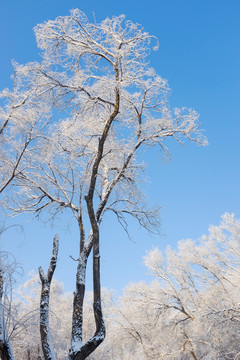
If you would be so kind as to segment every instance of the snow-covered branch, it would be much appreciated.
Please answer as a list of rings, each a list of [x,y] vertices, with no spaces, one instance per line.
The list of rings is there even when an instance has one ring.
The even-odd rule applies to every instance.
[[[42,286],[41,290],[40,307],[40,328],[41,342],[45,360],[56,360],[56,356],[53,348],[52,341],[49,324],[49,311],[50,289],[51,283],[54,272],[56,267],[58,252],[59,244],[59,240],[58,235],[55,235],[53,243],[53,248],[50,262],[47,274],[44,273],[43,269],[39,266],[39,275],[41,282]]]

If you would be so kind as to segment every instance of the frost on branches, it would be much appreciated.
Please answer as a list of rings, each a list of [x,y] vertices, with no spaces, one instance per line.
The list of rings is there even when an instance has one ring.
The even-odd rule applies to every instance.
[[[126,304],[124,312],[123,324],[128,328],[129,334],[137,340],[139,351],[147,356],[143,358],[164,359],[174,360],[187,359],[238,359],[240,352],[240,307],[239,303],[240,289],[240,221],[230,214],[224,214],[220,226],[211,226],[208,234],[201,237],[198,241],[186,240],[178,242],[178,249],[174,250],[168,247],[163,254],[157,249],[150,251],[145,258],[145,262],[149,269],[156,279],[150,286],[137,284],[129,287],[124,300]],[[135,320],[131,308],[131,304],[135,306],[136,312],[140,313],[141,308],[143,315],[140,322],[137,315]],[[142,311],[146,306],[148,311]],[[150,336],[153,332],[155,336]]]
[[[79,227],[80,243],[73,306],[71,345],[68,360],[78,360],[87,358],[105,338],[105,330],[101,301],[99,237],[100,224],[106,211],[112,212],[126,231],[129,216],[135,218],[141,226],[152,232],[158,231],[158,209],[146,209],[139,185],[142,176],[144,153],[142,149],[157,145],[163,155],[168,153],[167,140],[171,138],[182,144],[186,139],[203,146],[206,142],[198,128],[198,115],[194,110],[185,108],[171,109],[168,101],[169,89],[167,82],[150,67],[148,57],[152,49],[156,50],[158,45],[157,40],[144,31],[141,26],[125,19],[123,15],[97,23],[90,23],[85,15],[80,10],[72,10],[70,15],[45,22],[35,27],[35,33],[38,47],[42,50],[42,63],[32,62],[25,65],[14,64],[14,91],[4,90],[1,95],[7,102],[1,109],[1,155],[3,170],[1,174],[1,188],[5,196],[1,203],[13,213],[29,212],[39,215],[46,213],[53,218],[60,212],[71,213],[75,218]],[[89,339],[83,339],[82,326],[86,266],[91,252],[93,257],[93,304],[95,323],[95,329]],[[54,359],[54,355],[50,354],[46,359]],[[8,197],[4,191],[8,187]]]
[[[154,277],[153,282],[149,284],[142,282],[131,284],[124,289],[123,296],[114,302],[111,293],[104,289],[102,295],[103,308],[106,321],[107,335],[106,340],[87,358],[91,360],[137,360],[155,360],[164,359],[168,360],[197,359],[226,360],[238,359],[240,351],[240,308],[239,304],[240,290],[240,221],[235,219],[233,215],[225,214],[219,226],[211,226],[208,234],[201,237],[198,241],[188,240],[180,241],[176,250],[168,248],[162,254],[158,248],[150,251],[145,258],[146,264]],[[31,278],[19,288],[16,294],[16,299],[11,306],[17,309],[14,322],[10,328],[13,350],[18,356],[18,360],[38,360],[43,358],[40,349],[41,344],[39,332],[39,302],[40,286],[38,276],[33,274]],[[70,321],[72,302],[72,296],[63,292],[63,287],[59,282],[52,280],[51,293],[50,327],[53,337],[53,344],[58,360],[65,360],[67,356],[67,348],[70,337]],[[94,330],[92,302],[92,294],[87,293],[84,308],[84,322],[83,331],[84,337],[89,338]]]

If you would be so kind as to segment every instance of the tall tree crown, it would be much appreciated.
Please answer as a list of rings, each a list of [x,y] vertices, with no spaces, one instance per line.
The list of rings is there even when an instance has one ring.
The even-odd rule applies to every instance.
[[[182,143],[185,137],[203,145],[205,140],[198,128],[198,115],[196,111],[185,108],[172,110],[168,102],[169,88],[166,80],[162,79],[149,65],[148,58],[152,47],[156,50],[158,46],[157,38],[151,36],[139,25],[125,19],[124,15],[106,19],[99,23],[90,23],[84,13],[77,9],[71,11],[69,16],[60,17],[36,26],[35,31],[38,46],[42,51],[42,63],[15,64],[16,92],[21,96],[26,93],[26,99],[21,106],[21,111],[29,109],[40,133],[32,146],[24,155],[24,172],[19,175],[20,195],[13,207],[15,211],[32,210],[39,212],[46,207],[54,207],[55,211],[68,206],[78,218],[81,211],[83,197],[87,194],[94,199],[96,208],[96,220],[99,222],[103,213],[107,208],[114,211],[121,223],[125,226],[124,215],[130,214],[137,218],[141,224],[149,228],[153,225],[156,212],[143,212],[140,192],[137,185],[138,176],[144,164],[136,158],[140,147],[158,144],[163,151],[167,151],[166,139],[171,137]],[[42,126],[37,117],[41,118],[48,117]],[[28,124],[26,115],[21,124]]]

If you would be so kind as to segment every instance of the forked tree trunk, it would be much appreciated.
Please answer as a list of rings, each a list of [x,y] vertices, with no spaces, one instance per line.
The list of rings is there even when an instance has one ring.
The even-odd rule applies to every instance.
[[[105,337],[105,327],[101,305],[100,267],[99,242],[98,233],[90,236],[89,242],[81,249],[78,265],[76,285],[76,291],[74,294],[73,317],[72,336],[71,347],[69,351],[69,355],[68,360],[85,360],[89,355],[95,351],[97,347],[101,344]],[[93,299],[93,307],[96,329],[94,335],[85,342],[84,343],[82,338],[83,310],[83,304],[85,292],[85,280],[87,260],[91,250],[93,251],[93,286],[94,290]]]
[[[77,271],[76,290],[74,294],[73,309],[73,316],[72,337],[71,346],[69,351],[68,360],[85,360],[101,343],[105,337],[105,326],[102,313],[101,302],[100,269],[99,239],[99,235],[98,231],[90,236],[89,241],[81,248]],[[44,273],[41,267],[39,269],[39,274],[42,285],[40,304],[40,331],[42,348],[45,360],[56,360],[56,356],[53,347],[49,324],[49,307],[51,282],[56,266],[58,252],[59,242],[58,236],[56,234],[53,244],[53,250],[47,274]],[[93,281],[94,293],[93,306],[96,328],[94,335],[85,342],[83,344],[82,337],[83,311],[83,305],[85,293],[85,278],[87,262],[91,249],[93,252]]]

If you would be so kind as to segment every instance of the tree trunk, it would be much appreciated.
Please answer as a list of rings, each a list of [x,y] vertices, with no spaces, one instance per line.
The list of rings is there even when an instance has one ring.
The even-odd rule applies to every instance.
[[[14,360],[14,359],[10,343],[9,342],[5,342],[0,344],[0,359],[3,360]]]
[[[3,294],[3,285],[4,281],[3,276],[3,271],[1,267],[0,269],[0,356],[1,360],[14,360],[14,358],[10,342],[7,333],[4,317],[4,307],[2,302]]]
[[[105,335],[105,328],[101,306],[101,297],[100,274],[100,267],[99,244],[98,237],[91,234],[88,242],[81,250],[78,265],[76,281],[76,290],[74,294],[73,314],[72,337],[68,360],[84,360],[99,346],[104,339]],[[82,338],[83,310],[83,306],[85,291],[85,280],[87,260],[93,247],[93,278],[94,296],[93,307],[96,326],[96,330],[94,335],[84,343]],[[93,241],[97,239],[97,243]]]
[[[54,238],[52,254],[47,274],[45,275],[42,268],[39,266],[39,274],[42,285],[40,303],[40,332],[42,348],[45,360],[56,360],[56,358],[52,343],[52,340],[49,325],[49,310],[50,290],[51,282],[54,271],[55,271],[58,253],[59,243],[59,239],[57,234]]]

